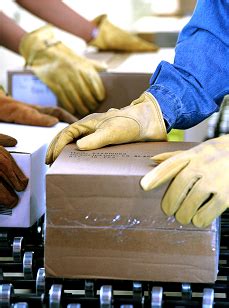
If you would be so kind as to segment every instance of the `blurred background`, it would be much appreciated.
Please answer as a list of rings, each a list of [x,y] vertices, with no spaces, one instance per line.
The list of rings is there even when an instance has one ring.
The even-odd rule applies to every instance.
[[[109,0],[67,0],[62,1],[87,19],[92,19],[101,14],[107,14],[111,22],[122,28],[132,32],[138,32],[144,37],[150,39],[152,33],[156,34],[157,43],[163,47],[174,47],[178,33],[190,17],[195,6],[195,0]],[[0,8],[5,14],[14,19],[16,23],[20,25],[25,30],[29,32],[45,24],[45,22],[23,9],[12,0],[0,1]],[[21,57],[1,47],[0,48],[0,83],[7,88],[7,84],[6,71],[12,69],[23,66],[24,62]],[[57,30],[61,39],[78,53],[83,53],[86,47],[86,45],[84,41],[70,34]]]

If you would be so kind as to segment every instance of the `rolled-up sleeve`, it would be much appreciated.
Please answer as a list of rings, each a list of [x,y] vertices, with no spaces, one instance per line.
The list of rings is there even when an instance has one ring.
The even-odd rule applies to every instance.
[[[162,61],[158,66],[150,81],[150,86],[147,90],[155,96],[161,108],[163,116],[167,125],[168,132],[171,128],[184,129],[189,128],[199,123],[218,110],[224,95],[229,93],[229,0],[199,0],[192,17],[189,22],[180,33],[176,46],[174,64]]]

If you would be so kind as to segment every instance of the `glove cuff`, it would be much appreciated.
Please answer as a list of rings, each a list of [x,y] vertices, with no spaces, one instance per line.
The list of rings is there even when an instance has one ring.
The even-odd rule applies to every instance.
[[[150,136],[152,134],[151,138],[158,140],[167,140],[167,133],[165,124],[162,113],[160,107],[160,106],[156,99],[151,93],[147,92],[143,92],[143,94],[137,99],[133,101],[130,105],[132,106],[144,103],[150,103],[152,108],[153,114],[152,120],[149,126],[146,130],[150,130],[149,131]]]
[[[92,20],[92,23],[95,24],[95,25],[98,29],[104,21],[107,20],[107,15],[105,14],[103,14],[98,16]]]
[[[32,64],[37,52],[47,49],[47,48],[56,44],[60,42],[56,39],[53,29],[55,29],[50,25],[46,25],[42,27],[23,36],[19,46],[19,51],[21,55],[25,58],[27,66],[28,65],[32,65]]]
[[[100,49],[106,49],[107,46],[106,45],[104,41],[104,37],[105,39],[106,35],[104,35],[109,28],[110,30],[111,24],[110,22],[109,22],[106,14],[103,14],[96,17],[96,18],[92,20],[92,22],[95,26],[95,31],[94,36],[92,32],[92,40],[88,42],[88,45],[96,47]]]

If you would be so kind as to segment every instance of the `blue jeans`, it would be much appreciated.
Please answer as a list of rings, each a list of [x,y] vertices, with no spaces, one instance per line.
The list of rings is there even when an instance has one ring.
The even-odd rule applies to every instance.
[[[229,0],[199,0],[191,19],[181,32],[176,45],[174,64],[163,61],[159,64],[155,72],[150,79],[150,87],[146,90],[153,94],[159,103],[168,131],[173,128],[184,129],[194,126],[202,121],[218,110],[224,96],[229,93]]]

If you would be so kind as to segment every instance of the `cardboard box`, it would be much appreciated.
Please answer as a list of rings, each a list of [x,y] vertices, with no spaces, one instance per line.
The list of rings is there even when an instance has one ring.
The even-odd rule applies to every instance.
[[[191,225],[182,226],[175,221],[174,217],[166,217],[161,210],[160,203],[167,185],[149,192],[144,192],[139,185],[140,179],[155,166],[149,158],[153,155],[166,151],[184,150],[196,145],[192,143],[159,142],[137,143],[108,147],[91,151],[77,151],[74,144],[67,145],[61,154],[50,168],[46,176],[47,192],[47,208],[45,250],[45,269],[47,277],[72,278],[94,278],[150,281],[193,282],[201,282],[210,283],[216,280],[218,265],[219,241],[219,231],[218,220],[214,221],[211,226],[205,229],[199,229]]]
[[[13,124],[0,123],[0,133],[7,134],[17,139],[18,143],[15,147],[8,147],[6,148],[12,155],[18,165],[23,171],[29,179],[28,185],[24,192],[18,192],[19,198],[19,203],[14,209],[7,209],[0,204],[0,228],[5,227],[9,227],[26,228],[31,226],[44,214],[46,202],[45,186],[45,175],[48,167],[45,163],[45,158],[47,147],[53,137],[62,129],[66,127],[66,123],[60,123],[51,128],[38,127],[34,126],[28,126]]]

